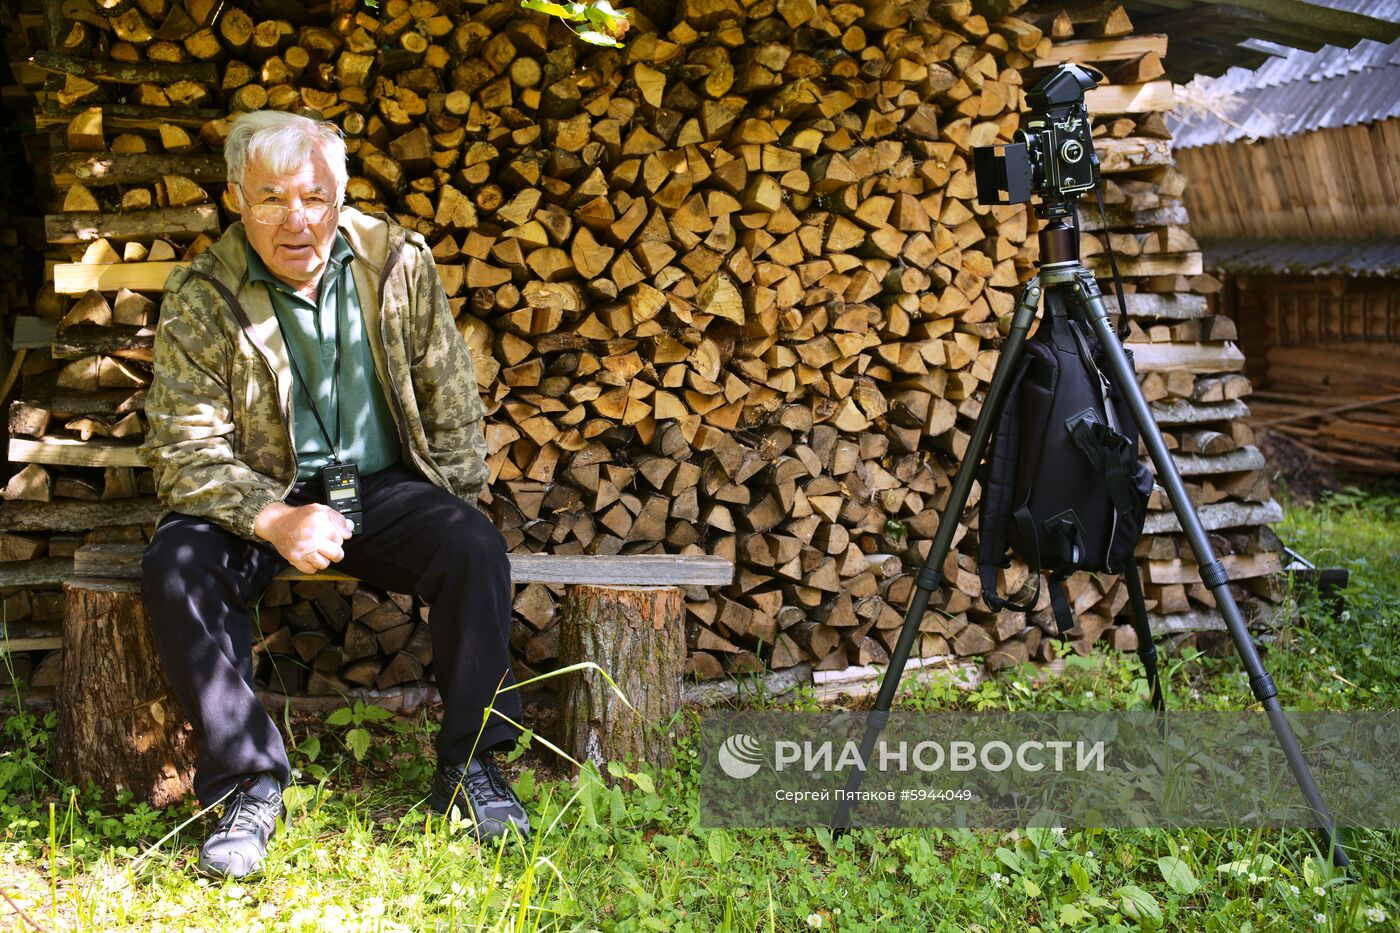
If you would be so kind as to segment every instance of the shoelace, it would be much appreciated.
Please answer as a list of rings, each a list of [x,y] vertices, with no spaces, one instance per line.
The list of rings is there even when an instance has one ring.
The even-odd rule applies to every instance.
[[[473,772],[469,770],[469,765],[454,768],[452,776],[454,785],[461,784],[473,798],[486,797],[501,800],[510,799],[510,788],[491,759],[478,759],[483,767]]]
[[[249,793],[240,791],[235,796],[224,816],[220,821],[219,829],[226,834],[236,832],[248,832],[264,828],[265,812],[274,805],[270,802],[256,797]]]

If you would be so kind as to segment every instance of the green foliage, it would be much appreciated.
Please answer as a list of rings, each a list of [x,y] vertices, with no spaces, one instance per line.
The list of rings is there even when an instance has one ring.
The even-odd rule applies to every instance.
[[[620,40],[630,26],[627,15],[614,9],[608,0],[587,0],[583,2],[559,2],[554,0],[521,0],[521,8],[555,16],[569,26],[581,40],[592,44],[622,48]],[[586,24],[587,28],[582,30],[573,28],[575,22]]]
[[[393,715],[390,711],[375,705],[356,700],[352,706],[339,708],[331,713],[325,721],[329,727],[344,729],[341,739],[356,761],[363,761],[370,748],[371,738],[367,725],[391,719]],[[319,752],[320,744],[314,737],[301,745],[308,758],[314,759]]]
[[[1307,694],[1299,698],[1299,708],[1324,707],[1342,697],[1364,705],[1393,709],[1400,704],[1400,686],[1395,675],[1400,668],[1400,493],[1390,491],[1368,492],[1352,486],[1339,493],[1329,494],[1309,508],[1289,508],[1277,531],[1288,544],[1320,568],[1339,567],[1349,570],[1349,583],[1340,594],[1341,612],[1317,595],[1315,588],[1295,583],[1291,594],[1302,623],[1288,633],[1292,639],[1288,655],[1299,661],[1297,675]]]
[[[286,792],[287,826],[272,849],[266,878],[253,884],[211,883],[194,877],[190,866],[208,823],[181,824],[193,813],[188,805],[163,812],[64,785],[51,776],[52,716],[14,715],[5,722],[0,764],[0,888],[49,929],[450,930],[744,930],[1131,931],[1390,930],[1399,912],[1400,835],[1359,832],[1355,878],[1332,869],[1309,833],[1187,830],[857,830],[836,839],[829,831],[706,830],[699,827],[699,736],[690,713],[669,726],[676,762],[666,769],[628,762],[567,775],[537,735],[517,749],[515,783],[537,829],[529,843],[479,847],[461,827],[429,815],[422,804],[431,775],[434,726],[425,715],[409,720],[357,702],[314,722],[291,743],[301,782]],[[1400,509],[1386,497],[1330,501],[1289,514],[1284,537],[1322,563],[1353,567],[1354,581],[1343,598],[1344,622],[1304,591],[1293,594],[1303,620],[1282,646],[1264,657],[1290,707],[1369,708],[1394,704],[1400,665],[1377,627],[1395,628]],[[1146,709],[1147,695],[1137,658],[1104,652],[1066,659],[1064,675],[1048,678],[1030,668],[1002,672],[971,690],[938,679],[900,694],[901,709]],[[1173,709],[1237,709],[1252,704],[1237,661],[1187,654],[1163,658],[1168,695]],[[810,690],[783,697],[748,696],[748,702],[775,708],[813,708]]]

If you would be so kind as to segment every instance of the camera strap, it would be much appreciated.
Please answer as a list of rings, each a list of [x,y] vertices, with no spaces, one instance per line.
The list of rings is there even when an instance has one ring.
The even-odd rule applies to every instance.
[[[319,412],[315,399],[297,365],[295,355],[288,351],[288,359],[295,379],[303,391],[319,429],[330,450],[333,462],[340,463],[341,420],[339,382],[342,355],[341,335],[347,323],[346,318],[347,299],[344,275],[349,263],[344,263],[336,274],[337,307],[334,366],[332,388],[335,400],[335,439],[331,437]]]
[[[1102,192],[1102,182],[1094,185],[1094,190],[1101,217],[1102,229],[1107,250],[1116,294],[1119,306],[1120,315],[1117,326],[1117,334],[1120,340],[1126,338],[1128,331],[1128,320],[1124,288],[1109,233],[1109,226],[1107,222],[1105,204]]]

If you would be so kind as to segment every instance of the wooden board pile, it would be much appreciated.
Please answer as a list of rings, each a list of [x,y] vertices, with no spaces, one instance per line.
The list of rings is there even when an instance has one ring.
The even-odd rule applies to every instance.
[[[1394,344],[1374,346],[1343,345],[1339,346],[1269,348],[1270,363],[1281,369],[1334,366],[1348,370],[1329,379],[1313,376],[1294,383],[1281,383],[1260,394],[1251,406],[1255,427],[1283,434],[1304,447],[1318,461],[1352,473],[1385,476],[1400,476],[1400,379],[1394,376],[1400,369],[1400,354]],[[1369,373],[1371,379],[1363,385],[1360,378]]]
[[[1248,371],[1257,388],[1251,400],[1251,426],[1286,436],[1320,464],[1358,474],[1400,475],[1400,343],[1400,304],[1394,300],[1394,278],[1271,276],[1237,273],[1230,275],[1222,303],[1238,316],[1244,344],[1252,348]]]
[[[26,466],[3,531],[34,541],[33,558],[60,553],[76,528],[147,523],[154,505],[129,453],[138,435],[155,294],[169,270],[230,221],[218,151],[234,113],[264,106],[307,111],[339,123],[350,141],[350,203],[388,212],[429,239],[489,404],[490,513],[513,548],[567,553],[704,552],[734,558],[740,570],[732,588],[689,593],[689,672],[702,679],[807,664],[824,671],[886,660],[997,355],[1001,330],[1035,258],[1034,226],[1025,208],[976,205],[971,147],[1008,139],[1021,122],[1023,69],[1066,59],[1100,62],[1115,82],[1090,93],[1109,202],[1108,228],[1088,219],[1085,248],[1097,268],[1110,241],[1124,266],[1142,381],[1234,573],[1254,577],[1269,570],[1267,522],[1278,518],[1247,435],[1233,427],[1247,389],[1225,319],[1207,318],[1199,254],[1190,238],[1161,113],[1173,99],[1160,67],[1165,38],[1133,35],[1121,8],[1090,22],[1014,17],[1015,2],[818,3],[813,0],[698,0],[656,5],[657,23],[639,23],[621,51],[582,46],[560,25],[510,4],[386,0],[376,14],[336,1],[326,21],[294,25],[203,0],[121,0],[111,9],[72,0],[60,47],[38,61],[54,72],[37,117],[68,143],[53,161],[54,207],[55,291],[20,329],[54,327],[52,368],[26,376],[9,455]],[[267,625],[265,677],[297,665],[318,672],[317,689],[392,682],[383,632],[367,623],[357,596],[302,600],[294,588]],[[975,507],[945,568],[953,593],[924,620],[918,655],[986,655],[993,667],[1054,656],[1048,608],[994,617],[977,600]],[[1143,546],[1156,622],[1164,632],[1220,627],[1162,502]],[[548,669],[557,649],[556,593],[536,584],[519,590],[514,644],[521,670]],[[1081,652],[1110,630],[1120,647],[1132,647],[1131,631],[1112,626],[1128,595],[1118,580],[1083,578],[1069,589],[1080,621],[1069,644]]]

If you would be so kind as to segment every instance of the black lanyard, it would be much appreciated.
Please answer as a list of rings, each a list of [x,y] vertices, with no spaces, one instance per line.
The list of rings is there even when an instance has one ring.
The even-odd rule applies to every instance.
[[[337,310],[335,349],[332,390],[335,399],[336,419],[336,436],[333,442],[320,414],[316,401],[297,365],[295,356],[288,347],[288,357],[294,377],[301,388],[318,426],[331,452],[333,462],[340,463],[339,453],[341,434],[339,379],[342,355],[340,342],[343,329],[348,326],[345,272],[349,263],[342,264],[336,274]],[[314,310],[319,316],[319,306]],[[326,284],[323,280],[322,287]]]

